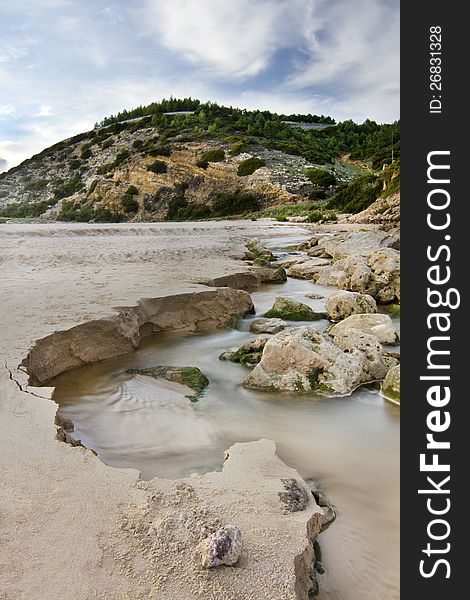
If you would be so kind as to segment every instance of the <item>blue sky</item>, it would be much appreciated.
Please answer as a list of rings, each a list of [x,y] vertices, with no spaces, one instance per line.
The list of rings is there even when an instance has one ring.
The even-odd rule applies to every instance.
[[[2,0],[0,4],[0,171],[13,166],[49,145],[69,136],[91,128],[95,122],[112,113],[169,96],[190,96],[248,108],[269,109],[280,112],[307,112],[330,115],[339,120],[351,118],[360,123],[368,117],[384,123],[399,118],[399,0],[24,0],[9,2]]]

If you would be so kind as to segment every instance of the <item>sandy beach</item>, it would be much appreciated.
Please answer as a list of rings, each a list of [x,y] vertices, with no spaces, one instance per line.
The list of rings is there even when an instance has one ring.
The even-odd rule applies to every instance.
[[[138,471],[107,467],[90,451],[74,447],[56,440],[55,405],[50,399],[51,388],[25,388],[26,376],[18,367],[36,340],[91,320],[111,316],[117,308],[134,306],[138,300],[207,289],[195,282],[243,270],[244,243],[253,237],[298,236],[305,232],[302,226],[267,222],[230,222],[94,225],[86,224],[0,225],[3,315],[1,346],[1,421],[0,454],[2,477],[0,531],[2,548],[0,590],[1,600],[20,600],[72,598],[156,598],[163,600],[172,598],[285,599],[295,598],[294,558],[303,555],[307,526],[313,527],[319,509],[312,499],[309,509],[290,517],[277,544],[268,543],[279,524],[269,507],[260,517],[249,493],[262,500],[264,494],[272,493],[280,477],[296,474],[275,456],[273,444],[243,445],[231,455],[223,472],[195,478],[190,492],[175,488],[175,482],[156,480],[146,483],[139,481]],[[194,518],[201,505],[213,496],[216,489],[220,497],[207,506],[227,519],[232,515],[248,529],[250,523],[258,523],[257,542],[270,553],[269,565],[259,555],[243,573],[243,594],[228,590],[223,575],[207,576],[192,572],[190,565],[174,562],[172,567],[148,549],[140,559],[131,556],[134,539],[123,523],[131,512],[138,523],[148,523],[153,510],[162,519],[162,506],[183,506]],[[242,476],[247,459],[257,474],[257,481]],[[241,491],[235,505],[230,507],[229,496],[234,487]],[[167,498],[156,508],[150,500],[159,494]],[[141,565],[132,564],[133,559],[143,561]]]

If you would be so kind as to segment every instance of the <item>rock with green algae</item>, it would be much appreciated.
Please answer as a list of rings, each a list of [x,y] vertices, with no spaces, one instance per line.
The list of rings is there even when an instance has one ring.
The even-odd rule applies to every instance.
[[[258,363],[261,359],[262,353],[268,338],[264,337],[257,337],[247,342],[236,350],[222,353],[219,357],[220,360],[225,360],[241,364],[247,366],[252,366]]]
[[[353,292],[342,290],[331,293],[326,302],[326,310],[331,321],[340,321],[354,314],[373,313],[377,313],[377,308],[376,301],[369,294],[361,294],[357,292]]]
[[[192,401],[197,401],[209,384],[208,378],[196,367],[156,366],[148,368],[140,369],[128,369],[126,373],[148,376],[157,379],[163,379],[184,385],[195,391],[195,394],[186,396]]]
[[[317,312],[307,305],[287,297],[277,296],[273,306],[264,316],[267,318],[279,318],[288,321],[313,321],[327,318],[327,314],[323,312]]]
[[[253,255],[255,259],[258,258],[263,258],[270,261],[276,260],[275,259],[271,251],[263,247],[258,239],[256,238],[245,244],[245,246],[249,252]]]
[[[400,404],[400,364],[391,368],[388,372],[383,382],[381,390],[383,396],[389,400],[397,404]]]
[[[274,391],[278,390],[302,393],[313,392],[330,395],[343,395],[351,393],[355,388],[362,384],[383,379],[387,373],[388,368],[381,345],[375,337],[358,331],[344,333],[333,340],[328,334],[307,326],[288,328],[270,338],[266,343],[259,362],[243,382],[244,387]]]

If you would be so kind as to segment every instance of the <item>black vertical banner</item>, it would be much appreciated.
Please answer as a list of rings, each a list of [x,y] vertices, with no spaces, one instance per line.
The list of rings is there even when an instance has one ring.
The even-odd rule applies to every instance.
[[[469,480],[467,463],[470,440],[469,403],[470,364],[466,345],[470,331],[467,313],[470,246],[468,203],[469,149],[465,147],[469,127],[465,108],[468,71],[467,65],[469,32],[462,3],[431,0],[425,3],[407,2],[401,3],[401,117],[402,131],[401,170],[402,277],[401,450],[401,599],[453,600],[465,596],[464,578],[468,572],[466,542],[468,529],[466,484]]]

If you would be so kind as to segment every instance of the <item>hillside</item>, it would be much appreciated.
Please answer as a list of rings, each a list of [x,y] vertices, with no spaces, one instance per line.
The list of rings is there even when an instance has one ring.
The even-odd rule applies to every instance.
[[[248,111],[190,99],[177,100],[173,98],[106,118],[92,130],[65,140],[48,148],[0,176],[0,216],[11,218],[37,217],[70,221],[131,221],[182,220],[252,214],[277,205],[305,203],[311,208],[325,204],[328,208],[348,212],[360,212],[377,199],[394,178],[394,188],[399,187],[399,159],[393,164],[393,176],[383,166],[389,164],[393,146],[394,157],[399,158],[399,123],[381,126],[369,120],[360,125],[347,121],[337,124],[329,117],[313,115],[280,115],[264,111]]]

